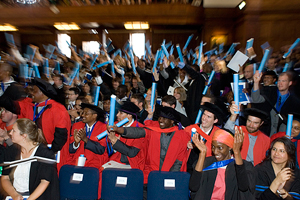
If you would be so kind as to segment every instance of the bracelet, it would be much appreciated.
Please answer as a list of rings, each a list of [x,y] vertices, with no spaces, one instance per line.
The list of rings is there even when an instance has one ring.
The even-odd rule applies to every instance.
[[[276,191],[281,198],[282,198],[283,194],[282,196],[281,193],[277,188],[277,191]]]

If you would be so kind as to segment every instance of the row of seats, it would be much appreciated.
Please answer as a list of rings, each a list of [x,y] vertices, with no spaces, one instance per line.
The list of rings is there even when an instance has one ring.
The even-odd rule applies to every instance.
[[[91,167],[81,167],[68,165],[64,165],[60,170],[59,176],[60,184],[60,200],[92,200],[97,199],[98,193],[99,172],[98,169]],[[102,185],[101,200],[114,200],[118,199],[127,200],[143,200],[143,172],[138,169],[105,169],[102,173]],[[149,174],[148,181],[148,188],[147,199],[150,200],[170,199],[175,200],[188,200],[189,189],[188,187],[190,174],[185,172],[168,172],[154,171]]]

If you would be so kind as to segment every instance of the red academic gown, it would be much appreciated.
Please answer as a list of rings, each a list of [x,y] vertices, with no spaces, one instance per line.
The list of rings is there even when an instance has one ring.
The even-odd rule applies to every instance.
[[[189,156],[190,150],[187,150],[187,144],[190,139],[189,134],[183,130],[179,130],[177,126],[167,129],[160,129],[158,121],[147,120],[144,125],[149,129],[145,129],[146,133],[145,139],[148,145],[147,154],[145,163],[144,174],[144,183],[146,184],[148,181],[148,176],[150,172],[155,170],[158,171],[160,166],[160,142],[161,132],[158,132],[158,129],[170,132],[176,131],[175,132],[170,142],[161,171],[169,171],[173,165],[176,160],[182,161],[182,165],[180,171],[186,171],[187,160]]]
[[[250,134],[257,137],[253,150],[253,154],[254,158],[253,157],[254,162],[254,166],[255,166],[263,161],[266,155],[267,150],[269,149],[270,143],[270,138],[267,136],[262,132],[258,130],[257,132]],[[239,126],[242,128],[244,135],[244,139],[242,147],[241,152],[242,159],[245,159],[246,160],[249,147],[249,138],[248,134],[249,134],[245,126]]]
[[[217,127],[218,126],[213,126],[213,130],[212,128],[210,135],[208,135],[202,131],[198,125],[197,124],[193,124],[185,128],[185,131],[189,133],[190,137],[191,136],[191,132],[192,128],[196,128],[196,130],[200,135],[206,139],[206,143],[205,144],[207,148],[207,152],[206,157],[213,156],[212,154],[211,147],[212,137],[215,131],[221,128]]]
[[[94,167],[98,169],[99,169],[99,179],[98,196],[100,199],[101,195],[101,177],[102,165],[106,163],[108,161],[108,157],[106,149],[103,154],[96,154],[93,152],[89,150],[84,148],[84,142],[80,140],[80,145],[79,147],[74,154],[70,154],[67,164],[73,165],[77,165],[78,157],[83,153],[86,158],[85,167]],[[93,141],[99,142],[102,146],[106,148],[106,142],[105,138],[99,141],[96,136],[106,130],[106,126],[103,122],[98,121],[97,122],[94,126],[94,128],[89,139]],[[74,123],[71,131],[70,144],[74,142],[74,133],[75,129],[79,130],[81,129],[85,129],[85,123],[81,122]]]
[[[48,99],[46,108],[44,111],[36,121],[38,127],[42,129],[43,133],[48,144],[53,144],[53,141],[57,141],[61,139],[59,135],[55,135],[56,128],[67,129],[67,140],[60,151],[60,163],[57,164],[58,169],[58,173],[60,168],[60,167],[66,164],[66,159],[69,155],[69,137],[71,125],[71,121],[68,113],[65,107],[61,104],[51,99]],[[26,98],[18,102],[20,111],[18,118],[27,118],[33,120],[34,110],[34,105],[31,98]],[[45,102],[43,102],[38,105],[38,107],[45,106]]]
[[[299,165],[300,161],[300,140],[293,139],[290,141],[295,142],[297,142],[297,151],[296,149],[297,153],[297,160]],[[273,143],[271,142],[277,138],[282,137],[284,137],[286,134],[286,132],[279,132],[277,133],[272,135],[270,139],[270,143]]]
[[[146,151],[145,138],[140,138],[132,139],[128,138],[120,137],[120,141],[127,145],[128,146],[136,147],[136,148],[140,149],[140,150],[136,156],[131,158],[127,156],[127,158],[130,164],[131,168],[140,169],[140,170],[144,170],[145,162]],[[121,159],[121,154],[120,152],[116,152],[110,156],[109,160],[112,160],[122,164],[125,164],[120,161]],[[130,127],[144,127],[144,125],[136,121],[134,121]],[[120,135],[116,133],[116,136]],[[139,124],[138,125],[138,126],[135,125]]]

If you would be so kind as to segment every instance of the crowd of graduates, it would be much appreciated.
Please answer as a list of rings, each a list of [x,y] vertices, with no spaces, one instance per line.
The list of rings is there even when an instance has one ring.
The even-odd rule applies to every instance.
[[[100,170],[98,198],[101,198],[101,173],[108,163],[117,168],[133,168],[142,170],[144,174],[144,199],[147,199],[147,186],[148,176],[151,171],[188,171],[191,175],[189,188],[191,199],[300,199],[300,176],[299,172],[300,150],[300,124],[299,89],[300,49],[287,47],[271,52],[265,61],[257,59],[255,51],[261,51],[252,47],[238,49],[248,55],[248,60],[235,71],[227,66],[234,54],[236,46],[225,51],[220,47],[204,53],[202,44],[194,50],[187,51],[187,44],[183,49],[177,48],[178,58],[173,55],[174,45],[168,45],[163,42],[162,50],[153,55],[150,45],[146,46],[146,55],[140,58],[135,55],[129,43],[121,50],[109,52],[102,46],[99,56],[83,52],[79,53],[73,45],[69,46],[72,53],[71,58],[65,57],[56,46],[52,52],[47,47],[45,56],[41,55],[38,47],[33,45],[29,46],[33,53],[24,58],[14,44],[10,42],[6,53],[1,53],[0,68],[0,101],[1,113],[0,136],[0,163],[38,156],[54,159],[56,154],[57,164],[53,165],[40,162],[25,163],[9,169],[3,169],[1,180],[1,192],[3,196],[10,196],[15,200],[27,195],[32,199],[59,199],[59,187],[57,174],[63,165],[78,165],[78,159],[82,154],[86,158],[85,167],[94,167]],[[233,74],[238,74],[240,82],[244,84],[243,90],[237,95],[233,92]],[[243,96],[247,100],[241,103],[235,102],[237,96]],[[293,120],[288,124],[288,114],[293,114]],[[263,52],[271,51],[270,45]],[[263,68],[258,70],[260,64]]]

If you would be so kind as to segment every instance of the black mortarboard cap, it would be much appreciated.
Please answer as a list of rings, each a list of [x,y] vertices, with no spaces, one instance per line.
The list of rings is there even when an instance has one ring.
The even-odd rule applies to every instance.
[[[123,103],[120,108],[120,111],[127,113],[127,114],[136,115],[136,113],[138,113],[140,109],[133,103],[128,101],[127,101],[123,102]]]
[[[33,84],[37,86],[42,92],[42,93],[48,97],[53,99],[53,97],[54,99],[56,95],[57,97],[57,93],[55,89],[51,84],[44,80],[40,78],[35,77],[33,80]]]
[[[249,115],[252,116],[259,118],[263,121],[264,121],[268,118],[268,114],[265,112],[255,108],[248,108],[244,110],[244,114],[247,119]]]
[[[97,114],[97,120],[100,121],[104,122],[104,117],[105,113],[102,109],[97,106],[93,105],[94,104],[81,103],[81,105],[82,109],[87,108],[88,108],[96,112]]]
[[[176,122],[180,122],[180,118],[181,120],[179,113],[174,109],[170,107],[161,107],[160,110],[160,116],[174,121]]]

